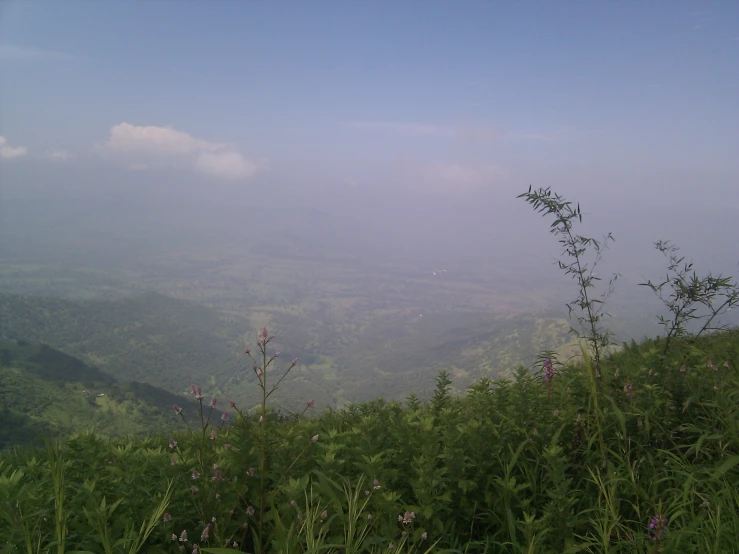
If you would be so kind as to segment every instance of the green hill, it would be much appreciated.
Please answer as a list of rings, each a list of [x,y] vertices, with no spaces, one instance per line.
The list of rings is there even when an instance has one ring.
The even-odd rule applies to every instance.
[[[48,435],[65,436],[76,431],[93,428],[100,434],[111,436],[139,436],[176,427],[177,423],[172,408],[175,403],[185,407],[184,413],[195,416],[195,402],[145,383],[120,381],[101,371],[48,346],[0,338],[0,449],[10,446],[38,442]]]

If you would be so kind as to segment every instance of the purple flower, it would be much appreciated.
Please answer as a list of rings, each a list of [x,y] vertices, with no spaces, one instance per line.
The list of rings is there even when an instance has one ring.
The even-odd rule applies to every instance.
[[[544,361],[544,366],[545,372],[544,379],[546,384],[549,384],[554,375],[554,371],[552,363],[550,358],[546,358]]]
[[[198,480],[200,476],[199,472],[197,470],[193,470],[191,476],[193,480]]]
[[[231,408],[235,408],[236,406],[236,405],[235,401],[231,400],[229,401],[229,405]]]
[[[649,524],[649,535],[650,540],[656,542],[660,541],[663,535],[668,523],[668,518],[661,514],[656,514],[651,520]]]
[[[177,442],[173,439],[169,439],[168,443],[170,449],[174,449],[177,445]]]
[[[174,410],[176,414],[181,414],[182,412],[182,408],[179,406],[175,404],[173,407]]]
[[[315,402],[314,399],[310,399],[307,403],[307,406],[311,408],[313,407]]]
[[[217,398],[213,398],[210,402],[210,408],[215,408],[217,403]]]
[[[221,420],[224,422],[228,421],[230,416],[228,412],[224,412],[221,417]]]

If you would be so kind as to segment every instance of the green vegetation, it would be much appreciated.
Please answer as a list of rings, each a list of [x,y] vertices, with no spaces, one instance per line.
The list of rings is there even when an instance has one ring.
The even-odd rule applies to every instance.
[[[174,427],[171,411],[172,404],[185,402],[193,406],[192,402],[145,383],[118,381],[114,377],[47,346],[12,340],[0,340],[0,450],[14,445],[41,444],[48,436],[63,437],[82,430],[93,429],[98,433],[113,437],[138,436],[163,432]]]
[[[411,397],[405,406],[378,400],[311,417],[278,418],[274,412],[243,411],[232,426],[219,428],[201,397],[204,425],[160,439],[107,440],[88,433],[75,436],[48,456],[32,450],[6,453],[0,468],[0,496],[3,500],[0,530],[7,551],[43,552],[56,545],[55,518],[54,490],[62,499],[66,550],[96,552],[177,552],[179,546],[221,547],[226,543],[240,551],[310,552],[323,545],[328,552],[423,552],[428,548],[473,552],[735,552],[739,533],[739,330],[693,339],[676,339],[665,358],[662,339],[634,344],[603,360],[599,378],[587,362],[545,365],[534,375],[521,368],[512,380],[481,380],[462,397],[450,396],[448,381],[441,375],[435,397],[428,404]],[[667,520],[664,530],[648,528],[652,519]],[[147,539],[138,541],[145,523],[155,526]],[[187,530],[188,543],[178,541]]]
[[[718,319],[739,300],[732,278],[691,275],[670,257],[672,276],[663,285],[648,283],[672,315],[660,317],[666,336],[609,349],[609,331],[601,327],[607,293],[595,299],[591,290],[596,279],[585,260],[592,246],[599,261],[603,245],[573,233],[568,221],[580,220],[580,211],[544,188],[528,197],[535,208],[540,199],[553,199],[555,234],[563,235],[564,255],[575,261],[559,264],[578,284],[579,355],[567,358],[543,347],[533,372],[523,366],[504,377],[484,376],[455,390],[458,374],[470,382],[465,357],[485,356],[492,339],[480,321],[476,343],[466,332],[453,335],[430,354],[462,338],[465,349],[453,348],[462,361],[446,358],[427,401],[412,393],[402,403],[379,398],[313,414],[313,399],[292,412],[279,405],[279,390],[306,377],[282,343],[263,329],[242,355],[241,387],[251,383],[256,405],[229,401],[229,412],[216,412],[217,400],[205,398],[208,387],[189,385],[195,401],[173,406],[182,429],[154,438],[107,438],[92,432],[77,433],[64,442],[48,442],[46,453],[28,447],[9,450],[0,455],[0,546],[3,552],[135,552],[370,553],[577,553],[736,552],[739,543],[739,329],[724,329]],[[68,360],[56,370],[39,362],[39,347],[11,341],[4,355],[10,376],[30,373],[47,380],[103,378],[102,374]],[[391,328],[377,329],[397,364],[403,338]],[[309,355],[311,363],[331,370],[331,356],[319,346],[341,338],[329,335]],[[4,312],[23,322],[18,297],[5,297]],[[382,368],[373,378],[391,382],[400,375]],[[514,328],[504,340],[521,339],[525,332]],[[26,413],[49,398],[27,400]],[[660,295],[668,284],[673,296]],[[337,380],[337,371],[322,382]]]

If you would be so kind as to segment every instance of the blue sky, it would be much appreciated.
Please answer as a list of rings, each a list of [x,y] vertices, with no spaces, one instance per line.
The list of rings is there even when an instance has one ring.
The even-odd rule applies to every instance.
[[[420,193],[465,195],[481,190],[517,191],[529,184],[556,187],[609,202],[628,194],[677,192],[690,205],[707,199],[706,192],[723,195],[739,209],[739,2],[546,1],[526,2],[269,1],[187,0],[24,2],[8,0],[0,5],[0,83],[2,163],[97,163],[130,171],[132,176],[155,167],[171,167],[230,182],[293,182],[307,190],[318,182],[358,188],[404,187]]]

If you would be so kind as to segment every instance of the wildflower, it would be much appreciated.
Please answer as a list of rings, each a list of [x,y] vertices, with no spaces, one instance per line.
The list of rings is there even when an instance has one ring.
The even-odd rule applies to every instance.
[[[319,437],[319,435],[315,435],[311,438],[311,442],[314,443],[318,441]]]
[[[175,458],[171,458],[171,465],[175,466],[176,464],[177,466],[177,460]]]
[[[232,546],[234,549],[238,549],[239,545],[239,543],[237,542],[233,542]]]
[[[273,358],[278,358],[280,354],[279,350],[278,352],[276,352],[273,356]]]
[[[392,543],[390,543],[388,547],[389,550],[393,550],[394,548],[394,544]]]
[[[653,368],[650,368],[647,375],[652,376],[654,372]]]
[[[683,374],[685,374],[687,370],[686,369],[685,365],[681,365],[680,369],[680,373]]]
[[[217,434],[215,430],[212,430],[210,435],[210,439],[213,440],[215,440],[217,438]]]
[[[235,401],[231,400],[229,400],[229,405],[231,408],[235,408],[236,406],[236,405]]]
[[[267,341],[268,337],[268,331],[266,327],[262,327],[264,328],[259,332],[258,337],[261,341]]]
[[[373,482],[373,489],[376,490],[380,490],[381,488],[381,486],[378,479],[375,478]]]
[[[415,517],[415,513],[406,511],[403,515],[399,515],[398,517],[398,521],[401,522],[406,525],[411,523]]]
[[[298,358],[294,358],[291,362],[291,366],[296,366],[298,363]]]
[[[199,554],[200,552],[199,548],[197,544],[195,544],[193,545],[192,554]]]
[[[554,371],[552,363],[550,358],[546,358],[544,361],[544,366],[545,372],[544,379],[546,384],[549,385],[554,375]]]
[[[197,387],[197,391],[195,396],[196,400],[202,400],[204,397],[203,393],[202,395],[202,391],[201,387]]]
[[[246,510],[248,515],[251,516],[253,516],[255,512],[254,507],[250,505],[249,505]]]
[[[224,443],[224,449],[229,450],[233,449],[231,448],[233,447],[229,444],[231,443],[226,443],[225,445]]]
[[[171,536],[171,539],[172,541],[176,541],[178,537],[177,536],[177,535],[173,533]]]
[[[314,399],[309,399],[307,403],[307,407],[311,408],[313,407],[315,402]]]
[[[715,371],[718,371],[718,366],[717,366],[713,363],[712,359],[708,359],[707,362],[707,366]]]
[[[657,542],[661,539],[668,523],[668,519],[662,514],[658,514],[653,517],[650,522],[649,526],[649,530],[650,540]]]
[[[246,353],[244,354],[250,354],[250,348],[248,347],[246,347],[244,352]]]
[[[169,444],[169,448],[172,449],[176,447],[177,446],[177,442],[173,439],[169,439],[168,444]]]
[[[206,541],[209,539],[210,525],[209,523],[208,525],[206,525],[201,534],[201,541]]]
[[[187,531],[185,530],[183,530],[179,537],[179,542],[187,542]]]
[[[723,367],[727,369],[731,368],[730,367],[728,360],[725,360],[723,363]]]
[[[252,467],[250,469],[249,467],[248,474],[250,476],[254,476],[255,469]]]
[[[212,398],[210,402],[209,406],[211,409],[216,407],[217,402],[217,398]]]
[[[371,514],[368,514],[367,519],[369,521],[371,521],[373,519]]]
[[[190,489],[193,494],[197,493],[199,489],[195,486],[192,486],[191,489]]]
[[[198,480],[200,476],[199,472],[197,470],[193,470],[191,475],[193,480]]]
[[[218,470],[216,470],[213,477],[212,478],[213,481],[223,481],[226,479],[225,478],[222,473]]]
[[[173,404],[173,408],[176,414],[181,414],[183,410],[182,409],[181,407],[175,404],[174,406]]]
[[[427,534],[425,531],[421,536],[421,540],[423,541],[427,540]]]
[[[171,520],[171,516],[169,513],[165,513],[163,516],[163,520],[164,522],[168,522]]]
[[[559,409],[555,409],[554,411],[553,409],[553,415],[554,417],[558,417],[559,415]]]
[[[619,368],[617,368],[614,373],[614,378],[618,378],[619,376]]]
[[[710,501],[707,499],[703,499],[701,506],[702,508],[706,508],[710,507]]]
[[[193,384],[191,384],[190,387],[192,394],[196,394],[197,393],[197,389],[195,385]]]
[[[328,513],[327,510],[324,510],[321,514],[321,519],[324,520],[328,517]]]
[[[232,517],[234,515],[234,511],[232,508],[229,512],[229,517]]]
[[[229,420],[230,416],[228,412],[224,412],[221,417],[221,419],[223,422],[227,422]]]
[[[220,493],[216,493],[215,498],[217,499],[215,500],[220,500]],[[215,517],[214,516],[213,521],[215,521]]]
[[[364,491],[366,496],[369,496],[370,495],[370,491],[368,490],[366,490]]]
[[[258,378],[261,378],[263,374],[263,373],[261,369],[257,369],[256,372]]]
[[[407,536],[407,532],[405,531],[404,530],[401,534],[402,537],[406,537]]]
[[[264,419],[262,415],[260,415],[259,419],[259,423],[263,423],[264,421]]]
[[[296,501],[294,500],[293,499],[290,503],[291,506],[294,507],[296,506]]]
[[[629,382],[624,385],[623,389],[626,396],[631,399],[635,398],[636,394],[633,389],[633,384]]]

